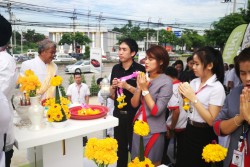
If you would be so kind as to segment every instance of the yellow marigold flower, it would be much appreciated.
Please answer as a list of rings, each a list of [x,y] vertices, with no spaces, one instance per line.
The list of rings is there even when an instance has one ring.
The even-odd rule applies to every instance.
[[[150,131],[150,129],[148,123],[141,120],[137,120],[136,122],[135,120],[134,129],[134,133],[141,136],[147,136]]]
[[[186,112],[187,111],[190,109],[190,103],[188,98],[184,98],[183,101],[183,108]]]
[[[61,76],[54,76],[53,78],[52,76],[51,82],[50,82],[52,86],[60,86],[61,85],[63,80]]]
[[[53,119],[57,122],[61,121],[63,117],[63,115],[61,111],[55,111],[55,115]]]
[[[62,105],[66,105],[70,104],[70,102],[67,98],[61,97],[60,96],[60,100]]]
[[[207,145],[203,148],[202,157],[203,160],[204,158],[205,162],[210,163],[210,162],[214,163],[215,162],[219,162],[224,160],[227,154],[228,149],[221,146],[222,145],[216,144],[209,144]]]
[[[27,69],[29,70],[26,70],[24,74],[27,76],[34,75],[35,75],[33,71],[31,69]]]
[[[85,154],[86,157],[91,160],[94,160],[97,165],[106,165],[113,164],[118,160],[117,153],[116,154],[117,150],[118,147],[117,142],[115,139],[111,138],[101,139],[100,139],[93,138],[89,139],[86,145]]]
[[[138,157],[135,158],[135,159],[130,162],[129,161],[128,167],[154,167],[154,166],[151,161],[151,160],[145,157],[145,160],[140,162]]]

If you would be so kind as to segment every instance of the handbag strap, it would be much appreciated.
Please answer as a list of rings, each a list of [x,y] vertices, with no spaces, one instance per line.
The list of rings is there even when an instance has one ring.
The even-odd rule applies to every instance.
[[[7,134],[6,132],[4,135],[4,143],[2,151],[5,151],[6,142]]]

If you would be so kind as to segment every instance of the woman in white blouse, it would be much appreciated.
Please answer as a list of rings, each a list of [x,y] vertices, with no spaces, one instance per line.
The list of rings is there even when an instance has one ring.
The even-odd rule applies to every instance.
[[[220,52],[211,47],[205,47],[200,49],[195,53],[193,58],[194,62],[193,69],[195,74],[198,78],[191,81],[190,86],[188,83],[184,83],[179,86],[179,90],[182,95],[189,99],[190,103],[190,108],[188,112],[188,121],[186,131],[184,147],[183,154],[177,163],[177,167],[204,167],[209,165],[202,158],[202,153],[203,147],[210,143],[214,140],[218,142],[218,138],[215,134],[212,127],[214,121],[224,103],[225,97],[225,91],[223,86],[224,74],[224,68],[222,56]]]

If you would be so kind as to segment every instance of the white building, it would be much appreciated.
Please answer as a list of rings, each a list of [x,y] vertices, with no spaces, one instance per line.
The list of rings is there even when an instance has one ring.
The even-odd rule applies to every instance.
[[[95,48],[102,48],[103,55],[104,54],[106,54],[106,52],[112,52],[115,45],[117,45],[118,42],[117,37],[121,34],[118,32],[116,32],[109,30],[105,27],[93,27],[87,28],[88,27],[84,28],[75,29],[75,32],[81,32],[87,35],[92,40],[92,44],[91,42],[90,47]],[[72,28],[66,29],[68,28],[50,28],[48,29],[49,35],[49,39],[57,43],[61,40],[63,34],[67,32],[73,32],[73,30]],[[71,53],[72,51],[72,46],[71,46],[68,48],[63,46],[59,46],[59,52],[66,52]],[[84,52],[84,49],[81,51]],[[67,48],[66,50],[64,49]]]

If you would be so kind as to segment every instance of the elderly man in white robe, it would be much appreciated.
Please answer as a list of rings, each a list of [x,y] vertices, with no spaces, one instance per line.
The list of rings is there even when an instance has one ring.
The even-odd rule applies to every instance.
[[[7,127],[7,132],[6,145],[4,149],[5,153],[6,167],[10,167],[11,159],[13,155],[14,134],[13,131],[13,109],[11,103],[11,99],[14,93],[13,90],[15,89],[17,77],[17,72],[16,63],[13,57],[7,52],[8,44],[9,41],[12,33],[12,29],[11,25],[4,17],[0,15],[0,90],[6,98],[8,102],[5,106],[0,108],[1,112],[0,113],[0,118],[4,117],[5,113],[10,115],[10,120],[7,125],[6,123],[0,125],[0,131],[6,129]],[[1,136],[0,141],[4,141],[3,140]],[[10,112],[11,113],[6,113],[6,112]]]
[[[38,94],[42,95],[41,100],[54,97],[55,93],[55,87],[50,85],[50,81],[52,77],[54,77],[57,73],[58,68],[56,64],[52,61],[54,58],[56,51],[56,44],[52,41],[45,39],[39,43],[38,51],[39,55],[33,59],[23,62],[20,70],[20,74],[22,75],[24,74],[26,70],[32,70],[38,77],[41,83],[41,86],[39,90],[37,90],[37,94]]]

